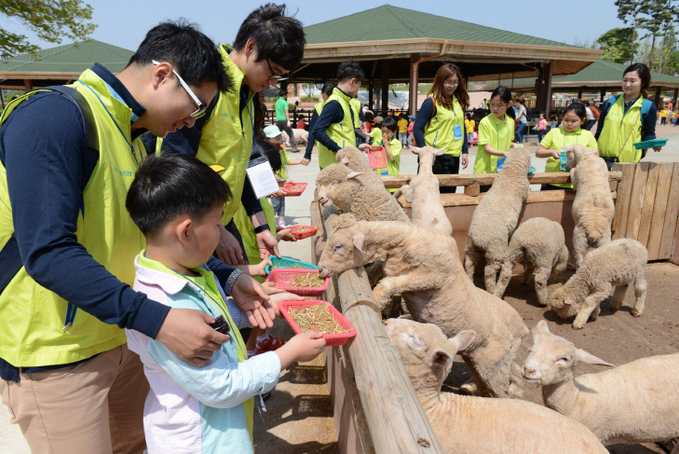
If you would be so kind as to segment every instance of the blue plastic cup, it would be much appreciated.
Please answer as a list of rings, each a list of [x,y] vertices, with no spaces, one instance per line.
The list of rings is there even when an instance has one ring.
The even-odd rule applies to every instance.
[[[565,151],[561,151],[560,154],[560,169],[563,171],[568,171],[567,166],[567,152]]]
[[[497,170],[498,172],[501,170],[506,158],[504,157],[500,157],[502,158],[498,158],[496,165]]]

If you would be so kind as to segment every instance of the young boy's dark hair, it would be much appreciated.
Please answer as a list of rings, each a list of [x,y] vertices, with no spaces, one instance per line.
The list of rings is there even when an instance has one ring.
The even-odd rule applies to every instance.
[[[256,42],[258,51],[256,62],[268,59],[286,69],[293,70],[299,65],[303,57],[306,41],[302,22],[295,18],[285,15],[286,9],[286,4],[277,5],[272,3],[267,3],[251,12],[240,26],[233,44],[235,50],[240,51],[251,37]]]
[[[149,31],[137,50],[130,59],[127,66],[134,64],[141,65],[151,64],[152,60],[171,63],[176,71],[187,84],[197,86],[207,81],[217,83],[219,91],[227,91],[233,86],[232,82],[221,63],[222,59],[216,46],[208,37],[201,33],[198,26],[190,23],[183,18],[175,22],[170,21],[161,23]]]
[[[391,131],[395,133],[397,132],[398,128],[396,119],[392,116],[388,116],[383,120],[382,125],[382,127],[385,127]]]
[[[228,184],[210,167],[192,156],[178,154],[163,153],[149,156],[139,168],[127,194],[126,207],[132,219],[145,236],[155,236],[170,222],[177,217],[183,215],[199,220],[216,206],[224,204],[232,195]]]
[[[365,78],[364,73],[359,63],[350,60],[340,64],[338,70],[337,75],[338,83],[345,81],[352,78],[356,78],[358,82],[362,82]]]
[[[273,144],[264,140],[262,141],[258,141],[255,150],[250,157],[250,161],[261,156],[265,157],[269,162],[274,172],[278,172],[282,168],[282,163],[280,153],[275,144]]]

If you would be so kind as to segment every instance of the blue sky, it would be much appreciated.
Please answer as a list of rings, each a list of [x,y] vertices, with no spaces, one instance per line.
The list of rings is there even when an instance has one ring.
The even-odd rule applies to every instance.
[[[575,0],[559,1],[529,0],[482,0],[478,1],[440,0],[408,1],[395,0],[389,3],[394,6],[412,9],[477,24],[571,44],[576,40],[581,43],[592,42],[609,29],[625,25],[617,17],[617,10],[613,0]],[[204,32],[214,40],[221,43],[232,42],[240,24],[247,14],[261,3],[252,1],[214,0],[184,1],[176,0],[86,0],[94,9],[92,22],[98,25],[91,38],[132,50],[141,42],[147,30],[163,20],[184,17],[201,25]],[[355,0],[345,0],[333,3],[316,0],[297,0],[286,2],[289,9],[306,25],[315,24],[383,5],[384,1],[370,2]],[[33,43],[45,48],[57,45],[39,41],[15,20],[0,16],[0,26],[9,30],[26,34]]]

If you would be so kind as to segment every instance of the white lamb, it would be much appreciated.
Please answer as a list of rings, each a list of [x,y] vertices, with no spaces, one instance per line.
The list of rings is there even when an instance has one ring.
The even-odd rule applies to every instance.
[[[469,388],[479,394],[503,397],[517,396],[521,394],[522,381],[519,367],[514,361],[523,337],[529,332],[518,312],[505,302],[476,288],[466,275],[461,265],[455,240],[450,236],[430,232],[410,224],[395,222],[356,222],[352,216],[342,215],[335,224],[335,231],[327,242],[318,264],[323,275],[341,272],[381,259],[385,278],[379,281],[373,292],[380,311],[389,304],[395,294],[401,294],[413,320],[436,324],[450,337],[467,328],[473,328],[477,333],[476,339],[462,355],[471,370],[474,385]]]
[[[469,237],[465,250],[465,260],[464,265],[469,278],[473,280],[474,271],[481,258],[485,257],[486,263],[484,272],[485,286],[488,292],[493,293],[510,238],[517,226],[523,205],[530,192],[530,188],[527,175],[530,168],[530,152],[525,148],[518,148],[510,153],[490,189],[483,197],[474,211],[468,233]]]
[[[419,155],[419,173],[410,181],[409,185],[404,185],[400,189],[408,201],[412,203],[412,223],[420,227],[437,231],[452,236],[452,226],[444,210],[440,197],[439,180],[433,173],[433,164],[436,156],[440,156],[447,151],[444,149],[438,150],[432,147],[412,147],[411,149],[414,153]]]
[[[576,193],[572,208],[572,214],[575,224],[573,235],[573,244],[576,269],[581,265],[585,251],[590,247],[599,247],[611,241],[611,225],[614,214],[614,204],[608,180],[609,175],[605,161],[599,157],[597,152],[582,145],[578,144],[566,148],[572,183]]]
[[[308,140],[308,131],[302,129],[294,128],[292,130],[296,144],[292,144],[289,137],[285,131],[281,131],[282,138],[282,142],[288,143],[292,146],[299,143],[307,144]]]
[[[573,369],[577,363],[615,367],[576,347],[568,340],[550,333],[547,324],[543,319],[533,330],[533,345],[523,367],[523,373],[526,380],[541,385],[545,405],[586,425],[606,445],[622,443],[637,443],[663,441],[679,436],[679,353],[643,358],[603,372],[575,377]]]
[[[525,401],[510,399],[494,399],[458,395],[451,393],[441,393],[441,386],[451,370],[455,354],[466,349],[474,341],[475,331],[464,330],[449,340],[437,325],[419,323],[402,319],[388,319],[385,329],[398,352],[441,446],[446,453],[455,454],[499,453],[512,454],[547,453],[608,453],[590,430],[577,422],[545,407]]]
[[[572,325],[574,329],[582,329],[590,317],[596,319],[600,312],[600,303],[610,295],[612,287],[616,287],[611,302],[611,308],[615,310],[619,309],[629,285],[634,282],[636,300],[631,313],[634,317],[640,316],[644,310],[647,285],[644,276],[644,267],[648,259],[648,251],[640,242],[627,238],[621,238],[608,243],[588,253],[581,266],[565,285],[552,293],[548,304],[561,318],[576,317]]]
[[[526,221],[519,226],[512,236],[497,284],[493,293],[501,299],[511,278],[512,271],[517,261],[524,266],[524,282],[527,283],[535,270],[535,287],[539,303],[544,306],[548,306],[548,296],[547,283],[549,278],[557,276],[564,272],[567,266],[568,256],[568,250],[565,244],[565,236],[562,226],[558,223],[542,217],[536,217]]]
[[[385,190],[380,180],[379,185],[363,177],[361,173],[353,171],[343,163],[332,164],[321,170],[316,179],[318,201],[325,209],[333,204],[343,213],[350,213],[360,220],[387,221],[398,221],[410,224],[410,220],[396,200]]]

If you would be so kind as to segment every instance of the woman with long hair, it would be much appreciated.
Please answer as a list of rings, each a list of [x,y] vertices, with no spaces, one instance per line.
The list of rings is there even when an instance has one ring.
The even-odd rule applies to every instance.
[[[655,104],[647,98],[647,90],[651,83],[651,74],[649,68],[643,63],[633,63],[623,72],[622,87],[623,94],[611,97],[603,104],[595,136],[598,143],[600,156],[606,161],[610,171],[613,162],[639,162],[645,155],[645,150],[637,150],[633,144],[638,142],[656,139],[655,128],[657,117],[657,109]],[[660,151],[661,147],[654,147],[654,151]]]
[[[437,149],[446,149],[445,154],[436,157],[433,166],[433,174],[459,174],[460,162],[464,170],[468,164],[468,152],[467,135],[464,112],[469,107],[469,97],[459,67],[452,63],[445,63],[437,70],[432,87],[416,118],[413,129],[413,135],[418,146],[431,146]],[[442,187],[439,192],[444,193],[455,192],[456,187]]]

